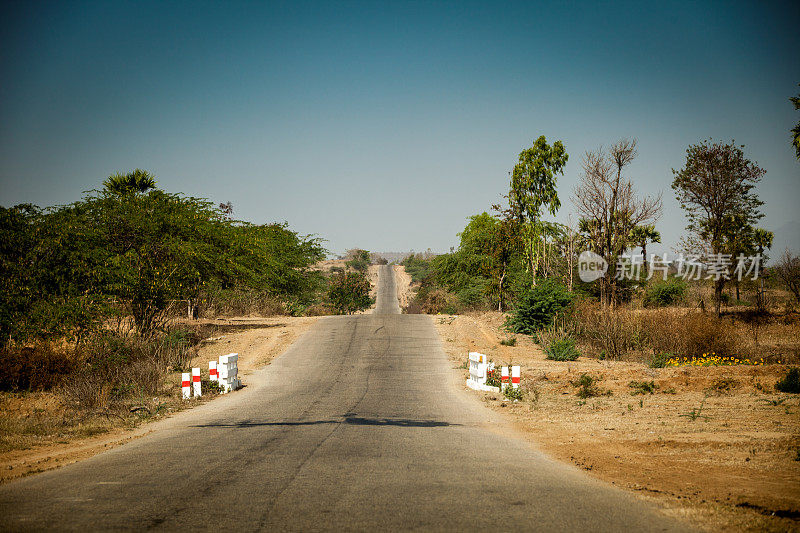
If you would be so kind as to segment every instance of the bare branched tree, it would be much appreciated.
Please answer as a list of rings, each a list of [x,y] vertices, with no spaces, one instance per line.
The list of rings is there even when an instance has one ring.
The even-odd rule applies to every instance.
[[[623,139],[611,146],[607,154],[602,148],[586,153],[583,159],[583,173],[580,184],[576,188],[572,199],[584,221],[585,226],[595,228],[597,252],[609,261],[609,268],[601,282],[601,298],[605,304],[615,304],[617,299],[616,285],[614,277],[618,260],[630,244],[629,234],[635,226],[654,224],[660,218],[662,207],[661,194],[654,197],[638,197],[629,178],[623,176],[623,171],[637,157],[636,140]]]
[[[775,266],[774,269],[778,276],[792,293],[796,301],[800,304],[800,257],[792,255],[787,248]]]

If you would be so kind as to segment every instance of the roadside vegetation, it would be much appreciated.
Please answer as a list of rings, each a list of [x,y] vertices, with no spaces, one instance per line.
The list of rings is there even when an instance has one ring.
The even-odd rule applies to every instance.
[[[493,360],[522,366],[521,402],[513,403],[501,395],[483,394],[488,405],[514,416],[548,452],[615,483],[667,499],[676,507],[689,508],[700,524],[718,523],[732,529],[783,529],[795,527],[800,508],[797,469],[800,445],[796,429],[800,384],[800,258],[789,251],[772,251],[772,233],[758,224],[763,215],[757,189],[767,172],[747,158],[743,146],[708,140],[689,146],[681,168],[663,182],[671,187],[690,223],[677,251],[664,258],[647,252],[661,239],[662,198],[639,195],[627,173],[638,152],[635,140],[624,140],[583,155],[581,180],[570,196],[577,209],[574,226],[544,221],[543,215],[560,209],[556,179],[569,160],[561,143],[550,144],[542,137],[521,153],[505,195],[506,204],[469,218],[457,248],[436,257],[411,255],[402,262],[418,292],[405,311],[450,315],[435,321],[454,367],[462,368],[464,353],[479,350]],[[591,282],[581,281],[579,258],[587,251],[607,260],[607,269]],[[759,273],[736,273],[753,265],[736,259],[760,255]],[[689,269],[704,268],[699,277]]]
[[[318,268],[326,253],[318,237],[298,235],[284,223],[257,225],[233,219],[233,206],[159,190],[153,175],[140,170],[111,176],[97,189],[72,204],[42,208],[31,205],[0,207],[0,331],[0,452],[35,446],[47,442],[97,434],[116,427],[129,427],[179,407],[179,376],[188,369],[203,339],[240,328],[209,324],[207,319],[237,316],[315,315],[356,312],[372,304],[366,271],[371,262],[369,252],[358,250],[339,273]],[[207,381],[204,390],[213,394],[213,386]]]
[[[571,195],[579,215],[575,227],[544,221],[542,216],[560,209],[556,179],[569,160],[563,145],[541,137],[520,154],[506,193],[507,207],[495,205],[492,214],[485,212],[471,217],[461,234],[459,246],[449,253],[434,256],[410,255],[401,262],[416,288],[416,296],[404,311],[411,313],[454,314],[495,310],[505,313],[507,332],[532,336],[547,351],[613,360],[649,361],[700,357],[705,354],[771,363],[800,363],[799,314],[800,258],[785,250],[776,262],[770,260],[772,233],[756,225],[763,215],[756,187],[766,172],[746,158],[742,147],[708,140],[688,147],[684,167],[676,171],[670,184],[690,221],[681,251],[684,258],[695,257],[693,265],[728,273],[714,278],[705,270],[698,280],[676,254],[665,258],[647,254],[647,246],[660,241],[661,197],[640,197],[625,172],[637,155],[637,141],[623,139],[606,150],[587,151],[582,160],[582,179]],[[606,274],[588,284],[579,279],[579,256],[584,250],[593,252],[609,261]],[[738,280],[737,269],[753,265],[737,263],[737,257],[761,256],[758,278],[751,271]],[[717,168],[716,175],[706,175],[704,168]]]

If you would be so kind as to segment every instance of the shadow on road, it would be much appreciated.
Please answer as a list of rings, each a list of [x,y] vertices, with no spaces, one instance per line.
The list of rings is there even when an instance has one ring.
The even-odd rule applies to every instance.
[[[201,424],[189,426],[199,428],[211,427],[228,428],[241,428],[275,426],[305,426],[325,424],[344,424],[368,426],[389,426],[412,427],[440,427],[459,426],[462,424],[454,424],[447,422],[433,420],[374,418],[369,418],[352,416],[348,416],[341,419],[300,421],[277,421],[273,422],[261,421],[252,421],[248,420],[235,422],[224,422]]]

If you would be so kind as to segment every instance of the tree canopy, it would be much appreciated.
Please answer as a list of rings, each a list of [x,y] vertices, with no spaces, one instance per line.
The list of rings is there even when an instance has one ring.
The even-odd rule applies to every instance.
[[[135,171],[122,178],[111,176],[103,190],[90,192],[81,201],[44,210],[25,205],[1,209],[3,243],[0,260],[0,280],[7,289],[0,304],[0,331],[3,343],[38,336],[67,334],[78,335],[120,307],[133,316],[138,332],[145,334],[159,326],[159,320],[170,301],[196,298],[211,287],[244,287],[280,298],[302,298],[316,283],[308,267],[325,256],[318,238],[298,236],[284,224],[255,225],[231,220],[208,200],[164,192],[149,185],[145,171]]]

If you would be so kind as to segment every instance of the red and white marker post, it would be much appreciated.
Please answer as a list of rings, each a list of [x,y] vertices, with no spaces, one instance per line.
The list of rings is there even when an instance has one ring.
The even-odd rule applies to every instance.
[[[217,361],[210,361],[209,364],[209,371],[210,381],[217,382],[219,381],[219,378],[217,368]]]
[[[501,390],[506,387],[509,383],[509,368],[508,366],[504,366],[502,367],[501,368]]]
[[[520,366],[511,366],[511,382],[513,388],[519,388],[521,380],[521,373]]]
[[[182,389],[182,399],[191,399],[191,373],[182,373],[182,379],[181,383]]]
[[[193,392],[195,397],[202,397],[200,368],[192,368],[192,378]]]

